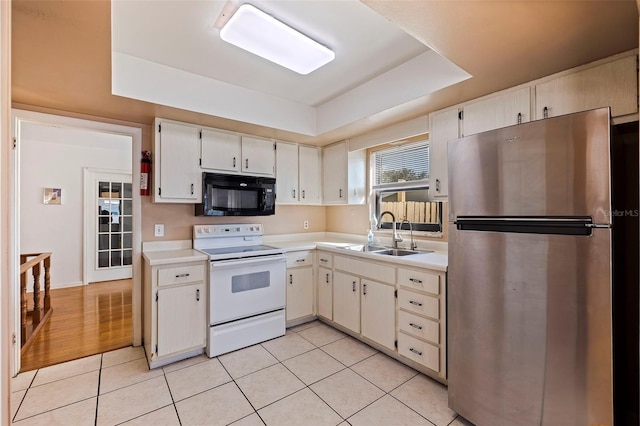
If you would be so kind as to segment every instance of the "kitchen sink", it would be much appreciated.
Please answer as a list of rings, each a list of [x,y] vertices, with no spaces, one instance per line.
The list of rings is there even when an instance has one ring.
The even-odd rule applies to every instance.
[[[425,253],[425,251],[417,251],[405,249],[389,248],[385,248],[387,249],[373,251],[374,254],[377,254],[393,256],[402,256],[418,254]]]
[[[383,246],[379,246],[359,245],[350,245],[352,246],[347,246],[343,247],[343,248],[354,251],[367,252],[375,252],[383,250],[387,250],[388,248]]]

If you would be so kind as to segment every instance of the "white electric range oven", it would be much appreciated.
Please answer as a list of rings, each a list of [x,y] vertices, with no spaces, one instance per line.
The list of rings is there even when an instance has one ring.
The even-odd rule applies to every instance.
[[[231,225],[195,225],[193,232],[193,244],[194,248],[208,255],[210,262],[208,284],[209,306],[208,310],[209,332],[207,342],[207,356],[212,357],[280,336],[285,335],[286,271],[286,258],[283,250],[262,244],[263,228],[261,224],[235,224]]]

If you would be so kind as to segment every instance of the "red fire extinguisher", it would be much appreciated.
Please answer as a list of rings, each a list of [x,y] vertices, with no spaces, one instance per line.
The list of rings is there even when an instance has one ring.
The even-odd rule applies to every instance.
[[[144,196],[149,194],[150,175],[151,163],[151,151],[142,151],[141,167],[140,184],[140,195]]]

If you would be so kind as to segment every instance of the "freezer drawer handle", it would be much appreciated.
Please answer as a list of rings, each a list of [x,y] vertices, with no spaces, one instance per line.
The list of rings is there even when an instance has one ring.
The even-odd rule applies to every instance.
[[[417,350],[413,348],[410,348],[409,350],[414,353],[420,356],[422,356],[422,352]]]
[[[422,283],[422,280],[414,278],[412,278],[408,279],[412,282],[420,284]]]
[[[182,274],[178,274],[174,277],[178,278],[182,278],[190,276],[190,274],[188,273],[184,273]]]
[[[423,304],[419,302],[411,300],[412,301],[408,302],[416,306],[422,306]]]
[[[422,330],[423,327],[419,325],[412,323],[409,324],[409,325],[414,328],[419,329],[417,330]]]

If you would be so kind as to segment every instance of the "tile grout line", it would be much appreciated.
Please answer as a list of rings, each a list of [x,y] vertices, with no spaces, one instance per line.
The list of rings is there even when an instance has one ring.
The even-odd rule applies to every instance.
[[[94,420],[94,426],[98,426],[97,425],[98,414],[99,406],[100,388],[102,372],[103,360],[104,356],[105,355],[101,354],[100,359],[100,363],[98,377],[98,382],[96,398],[96,404]]]

